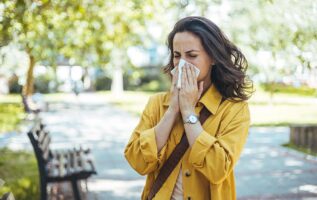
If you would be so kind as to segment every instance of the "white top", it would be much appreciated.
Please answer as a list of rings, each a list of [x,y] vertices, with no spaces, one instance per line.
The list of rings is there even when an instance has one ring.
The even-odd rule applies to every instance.
[[[171,200],[183,200],[183,194],[182,179],[182,168],[180,168],[180,171],[175,184],[171,198]]]

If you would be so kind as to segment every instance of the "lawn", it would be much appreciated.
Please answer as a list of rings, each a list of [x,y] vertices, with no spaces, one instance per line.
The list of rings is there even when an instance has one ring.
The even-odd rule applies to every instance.
[[[0,103],[0,133],[11,131],[12,131],[16,129],[18,125],[24,117],[24,114],[23,109],[20,103],[11,103],[5,102],[7,103]]]
[[[0,189],[0,196],[7,192],[13,192],[15,199],[20,200],[24,200],[39,199],[39,179],[37,166],[35,157],[34,157],[33,153],[29,153],[24,151],[13,151],[5,148],[0,150],[0,177],[5,183]]]

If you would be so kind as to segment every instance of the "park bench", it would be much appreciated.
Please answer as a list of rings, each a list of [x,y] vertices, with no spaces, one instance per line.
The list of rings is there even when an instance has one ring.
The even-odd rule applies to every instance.
[[[91,175],[96,174],[96,172],[90,151],[89,149],[85,150],[82,147],[78,148],[59,150],[51,150],[50,147],[51,138],[48,132],[43,124],[39,121],[37,121],[32,128],[28,133],[28,137],[29,137],[33,147],[37,161],[39,170],[41,189],[41,200],[47,200],[47,184],[67,181],[71,182],[74,199],[80,200],[81,198],[78,185],[78,181],[87,180]]]
[[[301,124],[303,125],[296,124],[292,124],[290,127],[290,142],[298,147],[300,147],[308,149],[313,152],[317,153],[317,125],[311,124]]]
[[[37,104],[35,104],[30,96],[26,96],[22,94],[21,94],[23,106],[24,107],[24,111],[27,113],[31,113],[38,114],[41,110]]]

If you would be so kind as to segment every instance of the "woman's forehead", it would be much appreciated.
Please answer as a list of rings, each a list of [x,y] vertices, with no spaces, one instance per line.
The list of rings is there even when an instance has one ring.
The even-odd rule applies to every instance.
[[[173,48],[174,50],[178,49],[187,52],[185,51],[196,50],[200,50],[202,49],[202,45],[199,37],[198,37],[192,33],[188,32],[178,32],[180,33],[176,33],[173,40]]]

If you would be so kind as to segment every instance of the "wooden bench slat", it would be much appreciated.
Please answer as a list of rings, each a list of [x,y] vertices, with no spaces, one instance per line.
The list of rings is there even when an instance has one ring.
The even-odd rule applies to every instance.
[[[93,163],[92,154],[89,152],[91,152],[90,149],[83,149],[81,146],[80,149],[76,149],[74,150],[78,153],[77,154],[81,155],[82,169],[84,171],[94,171],[95,173],[95,167]]]
[[[41,148],[42,150],[44,160],[47,161],[49,157],[50,149],[49,150],[49,145],[51,141],[51,137],[49,136],[47,136],[44,143],[43,143]]]
[[[75,171],[79,171],[80,170],[80,166],[78,164],[78,158],[76,152],[72,152],[73,158],[74,159],[73,162],[74,169]]]
[[[66,175],[65,164],[65,159],[64,154],[64,153],[60,155],[62,156],[60,156],[58,161],[59,161],[58,165],[59,175],[60,176],[62,177]]]
[[[38,137],[38,141],[40,144],[43,143],[43,142],[45,138],[48,134],[48,132],[47,132],[43,129],[39,129],[37,132]]]

